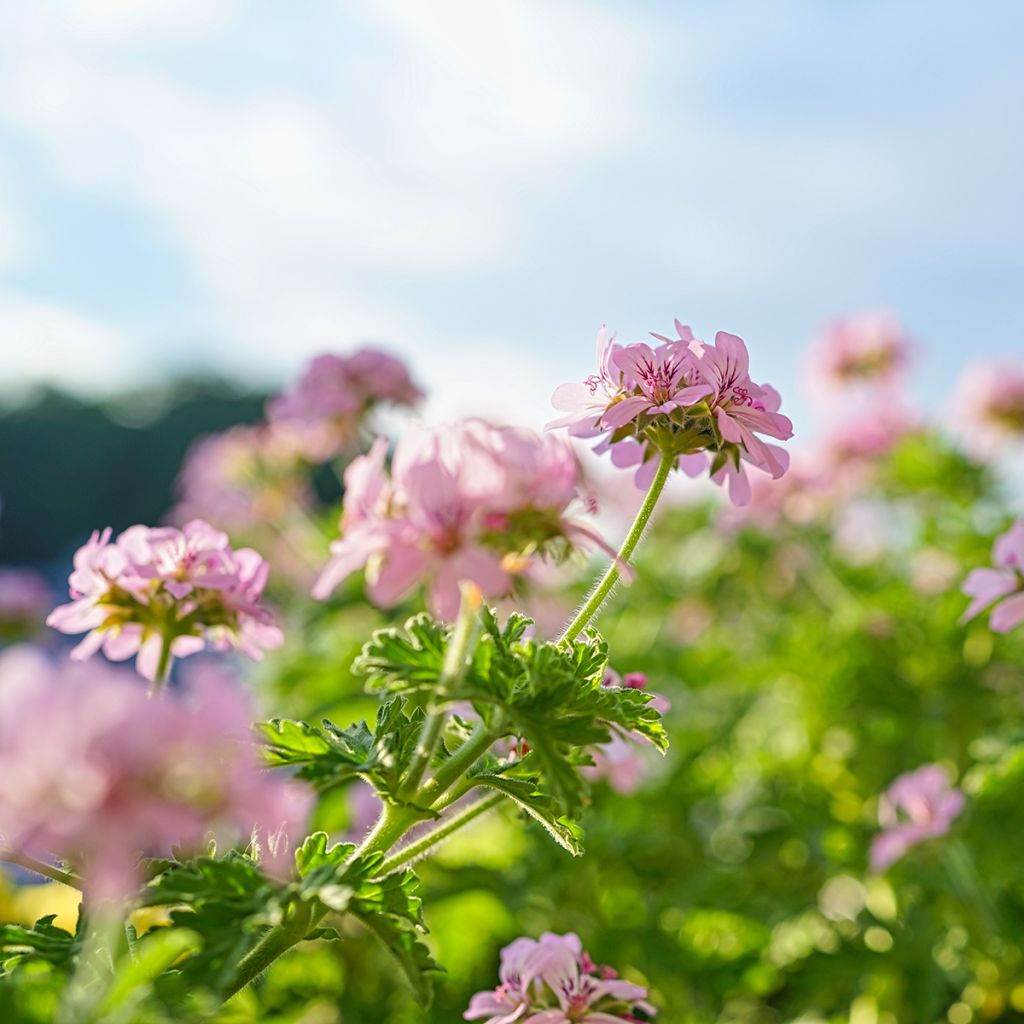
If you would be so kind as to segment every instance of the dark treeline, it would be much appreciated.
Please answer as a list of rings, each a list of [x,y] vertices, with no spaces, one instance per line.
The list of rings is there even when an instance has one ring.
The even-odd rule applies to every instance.
[[[241,393],[220,380],[180,380],[162,388],[136,392],[101,402],[84,401],[53,390],[41,391],[27,400],[0,409],[0,564],[34,564],[44,568],[59,559],[64,562],[93,529],[110,525],[119,530],[137,522],[161,522],[173,500],[174,483],[186,450],[195,438],[261,418],[266,396]]]

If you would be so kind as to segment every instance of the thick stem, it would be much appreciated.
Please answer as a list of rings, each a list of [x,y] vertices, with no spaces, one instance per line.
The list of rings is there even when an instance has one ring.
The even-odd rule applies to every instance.
[[[597,614],[622,574],[620,567],[628,562],[644,533],[676,459],[674,455],[663,451],[656,475],[621,547],[616,560],[612,562],[578,613],[565,629],[558,643],[568,643],[575,639]]]
[[[421,791],[420,796],[421,805],[432,807],[443,794],[473,767],[475,763],[491,746],[501,734],[500,712],[490,727],[486,726],[482,721],[477,723],[472,733],[450,758],[439,767],[432,779],[428,781]]]
[[[262,973],[279,957],[305,938],[309,931],[327,913],[327,907],[315,912],[309,904],[301,904],[291,920],[269,930],[239,962],[233,979],[225,991],[224,1000],[228,1000]]]
[[[75,874],[67,872],[38,860],[30,856],[11,850],[0,849],[0,861],[7,862],[34,872],[42,876],[79,890],[82,888],[82,880]]]
[[[432,847],[492,808],[502,801],[503,795],[499,793],[487,796],[473,803],[402,849],[383,862],[375,873],[375,877],[380,878],[392,873],[399,868],[419,857]]]
[[[482,595],[478,587],[468,582],[461,585],[461,599],[460,608],[445,655],[436,696],[442,701],[448,689],[462,674],[472,649],[478,622],[477,614],[482,603]],[[416,791],[430,763],[444,727],[446,713],[442,710],[428,711],[414,757],[400,791],[400,796],[407,797]]]

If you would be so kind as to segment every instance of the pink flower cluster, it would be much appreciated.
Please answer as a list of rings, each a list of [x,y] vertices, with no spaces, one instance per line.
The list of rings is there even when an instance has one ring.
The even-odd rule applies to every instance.
[[[403,406],[414,406],[423,396],[423,392],[413,381],[404,363],[387,353],[368,348],[359,350],[351,355],[323,354],[312,359],[294,387],[268,404],[268,418],[273,425],[291,422],[313,430],[330,439],[327,447],[318,446],[318,454],[325,459],[337,451],[352,447],[358,436],[361,422],[375,406],[385,403]]]
[[[54,666],[33,649],[13,647],[0,660],[0,846],[37,858],[59,857],[84,876],[88,898],[113,899],[127,896],[138,882],[138,858],[143,855],[168,855],[174,847],[197,851],[209,840],[255,842],[269,871],[286,872],[292,842],[301,836],[312,806],[312,793],[304,785],[265,772],[250,731],[250,709],[239,687],[209,669],[193,679],[186,699],[149,698],[128,673],[103,664]]]
[[[961,588],[972,600],[962,617],[961,622],[969,621],[991,605],[995,604],[989,619],[990,629],[1004,634],[1024,622],[1024,519],[1018,519],[1008,531],[996,539],[993,550],[994,568],[975,569],[968,575]]]
[[[89,633],[72,651],[72,658],[83,661],[101,649],[111,660],[124,660],[137,655],[136,668],[148,680],[167,676],[171,658],[194,654],[209,644],[219,650],[236,647],[255,660],[282,643],[282,634],[261,599],[268,575],[268,565],[254,549],[231,549],[227,535],[196,519],[183,528],[132,526],[111,541],[112,530],[97,531],[74,556],[74,569],[69,578],[70,602],[53,610],[46,623],[66,634]]]
[[[819,335],[811,361],[817,387],[824,391],[843,391],[855,385],[883,386],[893,383],[906,366],[910,358],[911,345],[901,321],[893,312],[886,310],[869,310],[846,315],[830,323]]]
[[[293,430],[263,426],[237,426],[223,433],[200,438],[189,450],[177,482],[179,501],[173,519],[183,523],[198,518],[216,521],[229,530],[251,528],[265,520],[277,521],[294,507],[311,504],[312,496],[304,472],[304,460],[307,447],[306,437]]]
[[[881,798],[879,806],[879,822],[882,828],[872,841],[870,858],[873,871],[883,871],[900,858],[912,847],[925,840],[946,834],[952,823],[962,812],[965,802],[964,793],[952,787],[944,769],[936,764],[929,764],[898,777]]]
[[[572,515],[572,506],[589,507],[578,462],[567,444],[517,428],[496,428],[476,418],[445,427],[435,428],[414,425],[404,433],[395,450],[390,469],[386,470],[387,442],[379,438],[368,454],[353,461],[346,471],[341,538],[331,545],[332,556],[315,586],[313,596],[324,600],[342,580],[364,565],[370,598],[380,606],[393,606],[422,583],[427,585],[431,610],[449,620],[458,612],[460,581],[473,581],[488,599],[509,593],[517,575],[527,569],[537,556],[565,557],[574,547],[597,547],[610,550],[593,527]]]
[[[548,429],[567,428],[570,436],[601,439],[595,451],[610,452],[614,465],[624,468],[637,466],[636,485],[645,489],[653,478],[661,453],[675,456],[676,465],[692,477],[710,468],[712,481],[727,484],[732,502],[745,505],[751,496],[746,466],[750,464],[778,479],[788,467],[788,455],[781,447],[762,441],[761,433],[783,441],[792,436],[792,423],[778,412],[781,399],[771,386],[754,384],[749,375],[747,347],[738,336],[719,331],[712,346],[695,339],[691,329],[676,320],[676,338],[654,335],[661,344],[654,348],[644,343],[621,345],[602,327],[597,340],[597,372],[580,384],[563,384],[553,394],[554,407],[566,414],[548,424]]]
[[[464,1015],[465,1020],[487,1019],[485,1024],[615,1024],[637,1020],[633,1013],[640,1011],[648,1018],[654,1016],[655,1010],[647,1001],[648,991],[644,987],[622,980],[610,967],[598,967],[584,951],[577,935],[545,933],[537,940],[520,937],[501,951],[500,984],[495,990],[476,993]]]
[[[983,455],[991,455],[1012,442],[1024,443],[1024,370],[1019,365],[994,363],[970,367],[963,375],[954,399],[957,431],[964,437],[969,448]]]
[[[626,735],[614,734],[610,742],[590,749],[594,764],[582,769],[584,775],[591,780],[606,779],[610,787],[619,793],[626,795],[634,792],[640,787],[648,766],[641,748],[650,744],[645,737],[633,733]],[[639,672],[627,673],[623,676],[609,667],[601,685],[608,687],[621,687],[643,690],[647,690],[647,676]],[[666,698],[656,694],[650,704],[662,715],[670,709],[670,703]]]

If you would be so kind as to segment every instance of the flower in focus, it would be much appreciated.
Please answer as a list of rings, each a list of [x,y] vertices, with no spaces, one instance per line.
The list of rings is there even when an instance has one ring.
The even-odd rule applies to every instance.
[[[72,651],[72,659],[84,660],[101,649],[111,660],[124,660],[137,655],[136,668],[147,679],[165,678],[172,658],[191,655],[209,644],[220,651],[234,646],[258,661],[264,650],[281,646],[282,634],[261,600],[269,569],[266,563],[253,549],[231,549],[227,535],[196,519],[183,528],[132,526],[111,541],[112,530],[97,531],[74,556],[74,569],[69,578],[70,602],[53,610],[46,621],[53,627],[68,634],[88,633]]]
[[[18,640],[30,634],[41,625],[46,613],[52,605],[53,595],[45,579],[38,573],[30,569],[0,567],[0,642]]]
[[[783,441],[792,436],[792,423],[779,412],[781,398],[771,386],[755,384],[749,376],[747,351],[743,340],[721,331],[711,346],[694,339],[691,329],[676,320],[676,338],[654,335],[661,343],[656,349],[644,343],[620,345],[602,329],[598,336],[598,373],[579,384],[564,384],[555,391],[552,404],[566,415],[547,424],[549,429],[566,428],[571,436],[586,438],[601,437],[595,451],[610,453],[613,463],[621,468],[636,467],[636,486],[646,488],[653,479],[662,453],[674,457],[676,466],[692,477],[709,468],[713,482],[728,483],[731,500],[744,505],[751,496],[745,465],[753,465],[778,479],[789,465],[786,451],[761,439],[761,433]]]
[[[292,841],[301,835],[312,806],[312,794],[304,785],[265,772],[250,730],[251,711],[239,686],[210,668],[192,677],[185,699],[148,697],[124,671],[101,663],[53,665],[35,650],[14,647],[0,657],[0,774],[6,782],[0,791],[0,843],[30,856],[61,858],[84,876],[88,898],[111,899],[127,896],[138,882],[138,857],[170,854],[172,847],[198,851],[212,836],[228,844],[239,840],[259,846],[265,867],[276,875],[287,870]]]
[[[389,354],[372,349],[362,349],[350,355],[324,354],[316,357],[310,362],[294,387],[268,404],[268,418],[273,425],[290,422],[312,431],[316,442],[314,449],[317,457],[323,461],[342,450],[355,446],[363,420],[376,406],[387,403],[402,406],[414,406],[425,394],[413,381],[404,363]]]
[[[963,810],[965,798],[962,792],[952,786],[944,769],[937,764],[928,764],[898,777],[881,798],[879,806],[879,821],[883,830],[875,836],[871,846],[871,864],[874,871],[883,871],[902,856],[912,847],[925,840],[946,834],[952,823]]]
[[[964,593],[973,599],[961,618],[962,623],[970,620],[995,603],[989,618],[990,629],[999,633],[1006,633],[1024,621],[1024,519],[1018,519],[1008,531],[996,539],[993,549],[994,568],[975,569],[968,575],[961,588]]]
[[[463,1017],[468,1021],[487,1017],[485,1024],[510,1024],[520,1021],[524,1024],[613,1024],[637,1020],[635,1013],[640,1012],[651,1018],[656,1012],[647,1001],[648,989],[620,979],[613,969],[596,965],[582,948],[579,937],[572,933],[561,935],[545,932],[538,941],[522,937],[501,950],[500,984],[494,991],[476,993]]]
[[[968,368],[963,375],[954,399],[954,407],[957,413],[957,427],[971,449],[985,455],[992,454],[1009,443],[1024,441],[1024,368],[1010,364],[987,364]]]
[[[563,558],[580,546],[609,549],[597,532],[573,513],[574,505],[585,511],[592,505],[584,491],[579,464],[567,444],[515,428],[496,428],[480,420],[467,420],[449,427],[431,428],[415,425],[402,434],[388,473],[386,440],[378,439],[369,453],[353,461],[346,470],[340,539],[331,544],[332,557],[313,589],[314,596],[324,600],[344,578],[365,565],[369,597],[380,606],[394,606],[420,584],[427,585],[430,608],[442,618],[454,619],[459,603],[459,582],[473,581],[489,599],[508,594],[516,578],[539,557]]]
[[[891,384],[908,363],[911,345],[900,319],[889,310],[856,312],[837,319],[825,327],[817,340],[812,361],[816,382],[826,391],[844,390],[860,384],[881,385]]]

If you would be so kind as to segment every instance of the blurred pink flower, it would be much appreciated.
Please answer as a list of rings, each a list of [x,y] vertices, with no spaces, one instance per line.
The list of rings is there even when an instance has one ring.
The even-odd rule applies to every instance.
[[[886,385],[892,383],[909,361],[911,345],[901,321],[893,312],[885,310],[869,310],[846,315],[833,321],[821,331],[813,349],[810,363],[817,387],[826,391],[844,390],[857,385]]]
[[[486,1024],[611,1024],[635,1020],[634,1010],[653,1017],[655,1009],[647,1001],[648,989],[620,979],[613,969],[597,967],[581,946],[578,936],[572,933],[562,935],[543,933],[539,940],[521,938],[502,949],[499,987],[492,992],[477,992],[463,1016],[467,1021],[487,1017]]]
[[[970,449],[982,455],[991,455],[1010,442],[1024,443],[1024,367],[1013,364],[985,364],[970,367],[965,371],[957,388],[953,403],[958,435],[962,437]]]
[[[183,528],[132,526],[111,541],[111,529],[96,532],[74,557],[74,569],[69,578],[70,602],[53,609],[46,622],[63,633],[88,633],[72,652],[72,659],[84,660],[101,649],[111,660],[124,660],[137,655],[136,669],[150,681],[169,670],[169,658],[194,654],[208,644],[220,650],[235,646],[254,659],[283,642],[281,632],[261,600],[269,571],[265,561],[252,549],[232,549],[226,535],[197,519]]]
[[[140,855],[169,855],[173,847],[198,852],[210,838],[258,846],[263,864],[274,874],[288,871],[292,841],[301,835],[312,806],[312,794],[306,787],[263,770],[250,730],[250,707],[238,686],[210,668],[194,674],[184,698],[149,698],[128,673],[100,663],[54,665],[31,649],[14,648],[0,656],[0,778],[0,835],[5,846],[36,857],[59,857],[84,875],[89,898],[114,899],[128,895],[138,882],[137,865]]]
[[[995,632],[1006,633],[1024,621],[1024,519],[1018,519],[1008,531],[996,539],[993,549],[994,568],[975,569],[967,576],[961,588],[964,593],[973,599],[961,617],[961,623],[965,623],[996,602],[989,619],[990,628]]]
[[[375,604],[391,606],[425,583],[431,609],[442,618],[452,619],[458,610],[460,581],[473,581],[489,599],[508,594],[514,580],[537,556],[563,557],[576,547],[608,547],[591,525],[573,514],[574,504],[584,511],[590,507],[577,460],[566,444],[516,428],[495,428],[480,420],[468,420],[448,427],[434,428],[412,425],[403,435],[396,448],[389,474],[386,469],[386,441],[379,439],[368,454],[353,461],[347,469],[340,539],[331,544],[332,557],[313,589],[314,596],[323,600],[347,576],[365,565],[368,590]]]
[[[787,470],[788,456],[780,447],[765,443],[758,435],[763,433],[784,441],[793,435],[791,422],[779,413],[780,397],[772,387],[754,384],[748,374],[748,353],[742,339],[720,331],[711,346],[694,339],[691,329],[675,320],[676,338],[654,335],[663,344],[653,349],[645,343],[618,345],[602,330],[598,336],[598,372],[581,384],[564,384],[555,391],[552,404],[566,415],[548,424],[548,429],[566,428],[572,437],[600,437],[595,451],[610,454],[615,466],[635,469],[635,484],[646,489],[654,478],[662,450],[675,455],[676,467],[695,477],[709,468],[715,483],[728,482],[730,498],[741,505],[751,497],[744,463],[751,464],[778,478]]]
[[[423,392],[413,381],[404,363],[391,355],[372,349],[361,349],[351,355],[323,354],[312,359],[294,387],[269,403],[267,413],[272,424],[291,422],[313,430],[317,442],[311,454],[322,461],[356,443],[363,420],[376,406],[384,403],[413,407],[423,396]]]
[[[883,830],[875,836],[871,846],[871,864],[874,871],[883,871],[900,858],[912,847],[925,840],[946,834],[952,823],[964,809],[965,797],[961,791],[952,787],[944,769],[936,764],[929,764],[898,777],[880,799],[879,810],[879,822]]]

